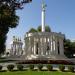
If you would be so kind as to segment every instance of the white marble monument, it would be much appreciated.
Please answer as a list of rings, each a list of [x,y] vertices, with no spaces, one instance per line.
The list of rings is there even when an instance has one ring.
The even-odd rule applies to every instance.
[[[29,60],[35,60],[42,59],[40,60],[45,59],[43,60],[48,59],[61,59],[66,58],[64,54],[64,45],[63,47],[64,34],[53,32],[45,32],[45,17],[46,5],[44,1],[42,0],[42,12],[41,16],[42,14],[41,21],[42,25],[41,28],[42,26],[41,30],[43,30],[41,32],[29,33],[27,32],[25,36],[25,51],[26,59]]]
[[[22,43],[21,39],[17,38],[14,36],[13,37],[13,41],[11,42],[11,46],[10,55],[15,56],[15,55],[18,56],[22,55],[22,50],[23,52],[22,47],[23,43]]]

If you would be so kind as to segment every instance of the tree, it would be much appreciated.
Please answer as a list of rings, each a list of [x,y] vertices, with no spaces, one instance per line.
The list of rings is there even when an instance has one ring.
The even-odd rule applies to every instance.
[[[17,9],[21,9],[24,7],[22,7],[24,3],[28,3],[32,1],[33,0],[0,0],[0,54],[3,54],[5,50],[5,44],[7,36],[6,37],[7,32],[8,34],[9,28],[14,28],[18,25],[19,19],[20,18],[16,15],[16,11]]]
[[[32,27],[29,31],[29,33],[33,33],[38,31],[37,30],[33,28]]]
[[[67,57],[72,58],[73,56],[74,53],[75,55],[75,42],[70,42],[72,41],[68,39],[64,39],[64,47],[65,51],[64,52]]]
[[[37,31],[40,32],[41,32],[41,26],[38,26]]]
[[[31,28],[28,32],[34,33],[35,32],[41,32],[41,26],[38,26],[37,29],[33,28]],[[49,26],[45,26],[45,31],[47,32],[51,32],[51,30]]]
[[[64,52],[67,57],[71,57],[71,41],[68,39],[64,39],[64,47],[65,51]]]
[[[46,33],[47,32],[51,32],[51,31],[50,27],[46,25],[45,28]],[[38,26],[37,31],[40,32],[41,32],[41,26]]]

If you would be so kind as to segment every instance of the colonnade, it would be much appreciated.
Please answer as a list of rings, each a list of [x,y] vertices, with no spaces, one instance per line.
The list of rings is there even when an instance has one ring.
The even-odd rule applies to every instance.
[[[15,40],[13,40],[11,44],[11,45],[10,55],[17,55],[18,56],[22,54],[22,48],[23,42],[22,44],[21,40],[17,39]]]
[[[53,55],[51,54],[58,55],[63,55],[64,53],[63,40],[64,39],[58,36],[52,35],[48,36],[30,36],[25,38],[25,53],[28,55],[32,55],[30,54],[35,55]]]

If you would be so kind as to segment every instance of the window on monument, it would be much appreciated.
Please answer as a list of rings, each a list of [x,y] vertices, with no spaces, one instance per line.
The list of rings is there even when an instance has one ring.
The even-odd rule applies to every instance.
[[[37,50],[36,48],[36,54],[38,54],[38,42],[36,45]]]
[[[58,54],[60,54],[59,43],[58,41],[57,45],[58,43]]]

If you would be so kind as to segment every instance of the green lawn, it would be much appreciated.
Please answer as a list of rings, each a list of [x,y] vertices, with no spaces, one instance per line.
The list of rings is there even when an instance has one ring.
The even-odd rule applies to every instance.
[[[75,75],[75,73],[67,72],[54,71],[49,71],[51,72],[47,71],[16,71],[12,72],[0,72],[0,75]]]

